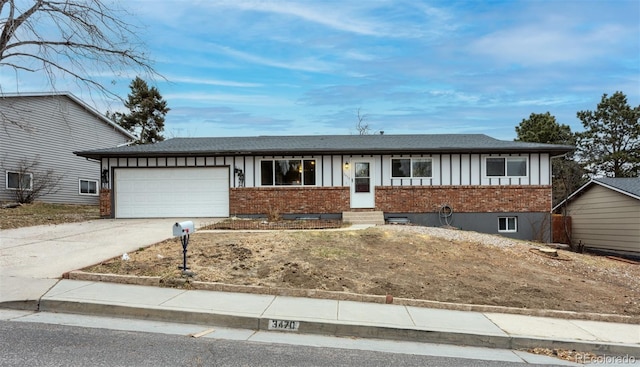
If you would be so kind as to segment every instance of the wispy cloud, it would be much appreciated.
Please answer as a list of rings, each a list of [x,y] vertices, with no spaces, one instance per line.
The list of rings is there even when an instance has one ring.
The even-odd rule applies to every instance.
[[[224,80],[212,79],[204,77],[202,78],[186,77],[171,75],[166,75],[167,80],[172,83],[195,84],[199,85],[220,86],[231,87],[250,88],[261,87],[264,85],[259,83],[243,82],[232,81]]]
[[[227,7],[230,5],[239,8],[237,9],[274,13],[299,18],[309,22],[316,23],[336,30],[365,35],[381,35],[379,28],[375,23],[364,19],[342,3],[325,3],[321,2],[313,3],[259,1],[252,2],[234,1],[230,3],[226,3]]]
[[[522,64],[547,64],[561,62],[582,62],[586,59],[606,55],[607,51],[607,44],[615,39],[614,35],[622,30],[616,26],[611,26],[591,32],[571,32],[565,29],[541,29],[529,26],[520,28],[499,31],[483,37],[472,43],[471,49],[474,54],[483,54],[494,57],[501,62],[509,63],[514,62]]]
[[[189,103],[201,103],[221,105],[227,104],[234,105],[260,106],[267,107],[279,106],[281,107],[292,106],[295,104],[290,99],[266,95],[221,93],[193,92],[188,93],[169,93],[163,96],[165,99],[174,101],[174,104],[178,104],[183,105]]]
[[[477,38],[471,42],[469,48],[472,53],[478,55],[486,55],[501,63],[516,63],[524,65],[545,65],[557,63],[565,63],[584,64],[594,58],[610,57],[612,50],[616,49],[622,44],[638,40],[638,27],[631,29],[615,22],[604,19],[600,22],[594,23],[587,23],[578,16],[572,16],[568,14],[557,14],[541,8],[535,7],[527,10],[527,17],[520,16],[511,24]],[[567,9],[577,11],[579,9]]]
[[[226,55],[246,62],[264,66],[274,67],[284,69],[312,72],[325,72],[330,71],[333,67],[330,63],[324,62],[312,57],[308,57],[300,59],[282,61],[242,51],[226,46],[212,44],[209,46],[216,49],[221,53]]]
[[[264,13],[320,26],[328,30],[362,36],[394,38],[415,38],[439,34],[450,31],[454,28],[453,16],[443,7],[439,8],[433,5],[416,2],[407,2],[401,3],[391,0],[354,2],[342,1],[301,2],[297,1],[212,1],[205,5],[211,8],[218,9],[222,8],[245,12],[253,12]]]
[[[171,124],[172,128],[170,134],[177,136],[211,136],[211,131],[215,131],[217,136],[260,135],[273,135],[274,130],[290,134],[299,129],[298,122],[290,119],[282,119],[258,113],[254,113],[239,109],[222,106],[212,107],[203,107],[179,106],[171,111],[172,116],[176,122]],[[244,134],[238,134],[239,129],[247,133]]]

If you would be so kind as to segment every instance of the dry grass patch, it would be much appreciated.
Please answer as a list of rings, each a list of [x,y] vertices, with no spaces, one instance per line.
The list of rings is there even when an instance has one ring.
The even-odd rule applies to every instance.
[[[0,229],[7,229],[43,225],[68,223],[99,219],[99,207],[96,205],[73,205],[61,204],[39,203],[33,203],[31,204],[23,204],[14,208],[6,208],[0,207]]]

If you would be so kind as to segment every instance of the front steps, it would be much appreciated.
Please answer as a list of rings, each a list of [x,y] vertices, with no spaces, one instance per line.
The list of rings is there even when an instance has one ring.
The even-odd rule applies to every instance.
[[[385,225],[384,212],[380,211],[368,211],[364,212],[342,212],[342,220],[344,223],[359,224],[381,225]]]

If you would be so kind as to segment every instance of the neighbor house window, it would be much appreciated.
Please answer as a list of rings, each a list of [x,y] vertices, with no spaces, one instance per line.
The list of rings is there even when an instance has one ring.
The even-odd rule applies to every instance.
[[[33,186],[33,177],[31,173],[22,173],[6,171],[6,188],[16,190],[32,190]]]
[[[499,225],[498,231],[501,232],[517,232],[517,217],[498,217]]]
[[[395,178],[428,178],[432,177],[432,160],[428,158],[399,158],[395,159],[391,159],[392,177]]]
[[[523,157],[486,157],[486,176],[493,177],[518,177],[527,176],[527,158]]]
[[[261,186],[268,186],[305,185],[312,186],[316,184],[316,177],[315,160],[307,159],[276,159],[272,160],[261,160]]]
[[[97,195],[98,193],[98,181],[96,180],[90,180],[80,179],[79,184],[79,193],[82,195]]]

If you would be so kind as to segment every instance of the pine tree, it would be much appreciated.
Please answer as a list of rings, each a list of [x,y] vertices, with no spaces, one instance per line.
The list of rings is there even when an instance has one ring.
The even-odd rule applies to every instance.
[[[580,158],[584,161],[586,169],[594,176],[604,175],[610,177],[637,177],[640,172],[640,105],[632,108],[628,103],[625,94],[619,91],[609,97],[605,93],[595,111],[579,111],[576,116],[582,121],[585,131],[577,134]]]
[[[543,143],[552,144],[559,144],[574,145],[576,141],[569,125],[557,123],[555,117],[548,112],[544,114],[532,113],[528,119],[523,119],[519,126],[515,128],[518,137],[516,141]]]
[[[146,82],[137,76],[130,85],[131,92],[128,96],[125,106],[129,109],[130,113],[114,113],[110,117],[126,130],[138,136],[136,144],[146,144],[159,142],[164,140],[163,136],[165,116],[170,110],[167,106],[167,102],[163,99],[158,90],[154,87],[149,88]]]

